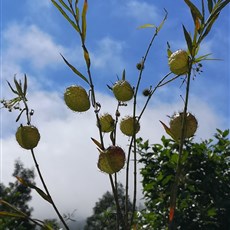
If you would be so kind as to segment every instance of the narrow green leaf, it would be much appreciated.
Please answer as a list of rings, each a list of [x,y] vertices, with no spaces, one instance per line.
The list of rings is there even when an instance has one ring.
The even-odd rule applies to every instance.
[[[26,97],[27,89],[27,77],[25,73],[24,78],[24,86],[23,91],[24,97]]]
[[[153,24],[145,24],[140,26],[139,25],[138,29],[149,28],[157,28],[157,26]]]
[[[183,24],[183,29],[185,38],[187,45],[189,51],[192,56],[193,54],[193,47],[192,40],[189,33],[188,32],[184,26]]]
[[[157,28],[157,32],[159,32],[163,26],[167,18],[168,12],[167,13],[166,9],[164,9],[166,13],[164,18],[160,24]]]
[[[100,142],[99,142],[95,139],[91,137],[91,139],[97,147],[101,150],[103,149],[103,148]]]
[[[202,21],[203,21],[203,17],[201,13],[197,7],[189,0],[184,0],[185,2],[189,7],[192,12]]]
[[[21,96],[24,96],[22,89],[21,84],[20,85],[16,78],[14,78],[14,82],[18,93],[20,97]]]
[[[79,34],[80,31],[77,25],[73,22],[62,8],[61,6],[57,4],[54,0],[51,0],[54,5],[60,12],[68,21]]]
[[[83,74],[82,74],[73,66],[66,60],[62,54],[60,54],[62,57],[64,61],[75,74],[76,74],[86,82],[89,84],[89,82]]]
[[[0,217],[8,217],[21,218],[25,218],[25,216],[21,214],[9,212],[4,211],[0,211]]]
[[[12,92],[16,94],[17,95],[19,95],[17,91],[13,89],[13,88],[9,82],[7,81],[8,84]]]
[[[59,1],[66,10],[67,10],[72,14],[71,8],[68,6],[66,4],[63,0],[59,0]]]
[[[178,141],[174,136],[171,131],[170,128],[161,121],[160,122],[163,126],[167,134],[171,136],[175,141]]]
[[[125,81],[126,77],[126,73],[124,68],[122,75],[122,80]]]
[[[39,188],[35,186],[33,186],[33,187],[41,197],[50,203],[52,203],[52,201],[50,197],[44,192]]]
[[[89,54],[86,48],[85,47],[83,48],[84,54],[84,58],[86,62],[88,68],[90,68],[90,63],[91,65]]]
[[[211,13],[213,9],[213,1],[212,0],[208,0],[208,7],[209,13]]]
[[[87,0],[84,0],[84,3],[82,13],[82,39],[84,44],[86,37],[86,26],[87,28],[86,21],[86,16],[88,5]]]

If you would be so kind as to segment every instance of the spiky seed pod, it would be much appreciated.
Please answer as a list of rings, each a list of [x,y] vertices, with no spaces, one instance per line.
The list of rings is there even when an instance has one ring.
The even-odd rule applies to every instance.
[[[18,143],[22,148],[27,149],[32,149],[36,147],[40,139],[40,134],[38,130],[35,126],[22,126],[22,125],[17,129],[16,134],[16,139]]]
[[[99,120],[102,133],[103,132],[110,132],[114,130],[115,122],[115,121],[111,115],[107,113],[105,113],[105,114],[99,117]],[[98,123],[97,126],[99,126]]]
[[[168,62],[170,69],[174,74],[179,75],[186,74],[188,71],[189,57],[187,52],[183,50],[177,50],[177,51],[171,54],[168,60]]]
[[[117,146],[110,146],[104,151],[100,153],[98,163],[97,165],[100,170],[106,173],[111,174],[118,172],[124,167],[126,156],[125,158],[125,153],[122,148],[121,148]]]
[[[132,99],[134,94],[134,91],[129,82],[125,80],[120,80],[118,81],[113,85],[112,90],[116,99],[119,101],[123,102],[128,101]]]
[[[140,128],[140,124],[137,120],[137,119],[130,116],[127,116],[123,118],[120,123],[120,129],[122,133],[128,136],[132,136],[137,133],[139,132]]]
[[[173,116],[170,121],[170,130],[174,137],[178,140],[181,138],[182,125],[183,117],[183,113],[178,113],[174,115]],[[197,118],[196,120],[195,116],[190,113],[187,113],[185,119],[186,119],[185,124],[185,138],[189,138],[193,136],[195,133],[197,129],[198,125]]]
[[[74,85],[67,88],[64,94],[64,100],[67,106],[72,110],[76,112],[82,112],[87,111],[90,107],[90,102],[89,97],[86,91],[83,87],[75,85]]]

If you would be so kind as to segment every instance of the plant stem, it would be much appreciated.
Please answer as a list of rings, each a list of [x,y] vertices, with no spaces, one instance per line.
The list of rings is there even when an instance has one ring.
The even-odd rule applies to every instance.
[[[54,202],[51,196],[44,180],[38,164],[34,153],[33,149],[31,149],[32,156],[40,179],[47,194],[50,199],[52,205],[59,218],[67,230],[69,230],[69,228],[66,223],[59,211]]]

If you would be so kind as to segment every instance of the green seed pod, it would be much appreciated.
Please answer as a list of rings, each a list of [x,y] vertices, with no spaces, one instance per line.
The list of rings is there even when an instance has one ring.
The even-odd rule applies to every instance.
[[[172,53],[168,59],[168,63],[171,71],[175,74],[178,75],[186,74],[188,71],[189,57],[187,52],[183,50],[177,50],[176,52]]]
[[[22,148],[27,149],[32,149],[36,147],[40,139],[40,134],[37,128],[33,126],[23,126],[21,125],[17,130],[16,135],[16,139],[18,143]]]
[[[64,94],[64,100],[67,106],[72,110],[76,112],[83,112],[89,110],[90,106],[90,102],[89,97],[86,91],[83,87],[74,85],[67,88]]]
[[[100,170],[106,173],[111,174],[118,172],[124,167],[126,156],[125,158],[125,153],[122,148],[121,148],[117,146],[111,146],[104,151],[100,153],[98,163],[97,165]]]
[[[129,83],[125,80],[120,80],[118,81],[114,84],[112,88],[115,98],[119,101],[123,102],[131,100],[133,97],[134,93],[133,89]]]
[[[138,133],[140,129],[140,125],[138,121],[134,118],[130,116],[127,116],[121,120],[120,125],[120,129],[122,133],[128,136],[132,136],[136,133]]]
[[[115,121],[111,115],[107,113],[99,117],[100,127],[101,125],[101,131],[104,132],[110,132],[114,130],[115,122]],[[97,125],[98,127],[98,124]]]
[[[174,137],[178,140],[181,138],[182,125],[183,115],[183,114],[184,113],[174,114],[170,121],[170,130]],[[186,118],[185,116],[186,121],[185,126],[185,138],[189,138],[193,136],[195,133],[197,129],[198,125],[197,119],[191,113],[187,113]]]

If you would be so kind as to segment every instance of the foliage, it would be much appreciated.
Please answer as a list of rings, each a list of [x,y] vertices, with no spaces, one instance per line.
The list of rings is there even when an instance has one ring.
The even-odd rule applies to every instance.
[[[194,143],[191,141],[186,141],[184,151],[183,149],[181,174],[178,187],[177,210],[175,214],[175,221],[173,229],[180,229],[191,230],[195,229],[210,230],[218,230],[216,229],[228,230],[230,225],[230,142],[228,138],[229,130],[223,131],[217,130],[217,133],[214,135],[215,139],[205,140],[200,143]],[[168,224],[168,212],[171,187],[175,178],[175,169],[177,164],[178,154],[178,144],[172,140],[166,139],[163,135],[162,140],[162,144],[149,145],[148,141],[144,142],[140,138],[138,144],[141,157],[140,161],[143,165],[141,171],[144,196],[145,200],[146,208],[142,213],[142,224],[147,226],[147,229],[166,229]]]
[[[116,206],[113,194],[111,192],[107,191],[99,200],[100,201],[96,202],[95,206],[93,209],[93,215],[87,218],[86,224],[84,228],[86,230],[93,230],[98,229],[105,230],[116,229],[117,223]],[[119,200],[122,210],[126,209],[125,208],[125,191],[123,186],[120,182],[117,189]],[[131,211],[132,209],[132,205],[130,201],[130,199],[128,205],[129,205],[128,210]],[[123,228],[118,228],[121,229]]]
[[[27,187],[22,184],[17,180],[14,183],[10,182],[6,188],[1,182],[0,186],[0,190],[1,198],[20,210],[30,216],[33,209],[29,207],[28,203],[31,199],[31,188]],[[1,230],[12,229],[24,230],[31,229],[35,229],[35,225],[27,220],[25,219],[14,219],[9,217],[5,217],[1,219],[0,220],[0,228]],[[15,167],[13,175],[14,177],[16,176],[23,177],[25,181],[32,183],[33,183],[35,175],[34,174],[34,170],[32,169],[25,169],[22,162],[18,161],[15,162]],[[4,205],[0,205],[0,211],[13,211],[7,207],[2,206]]]

